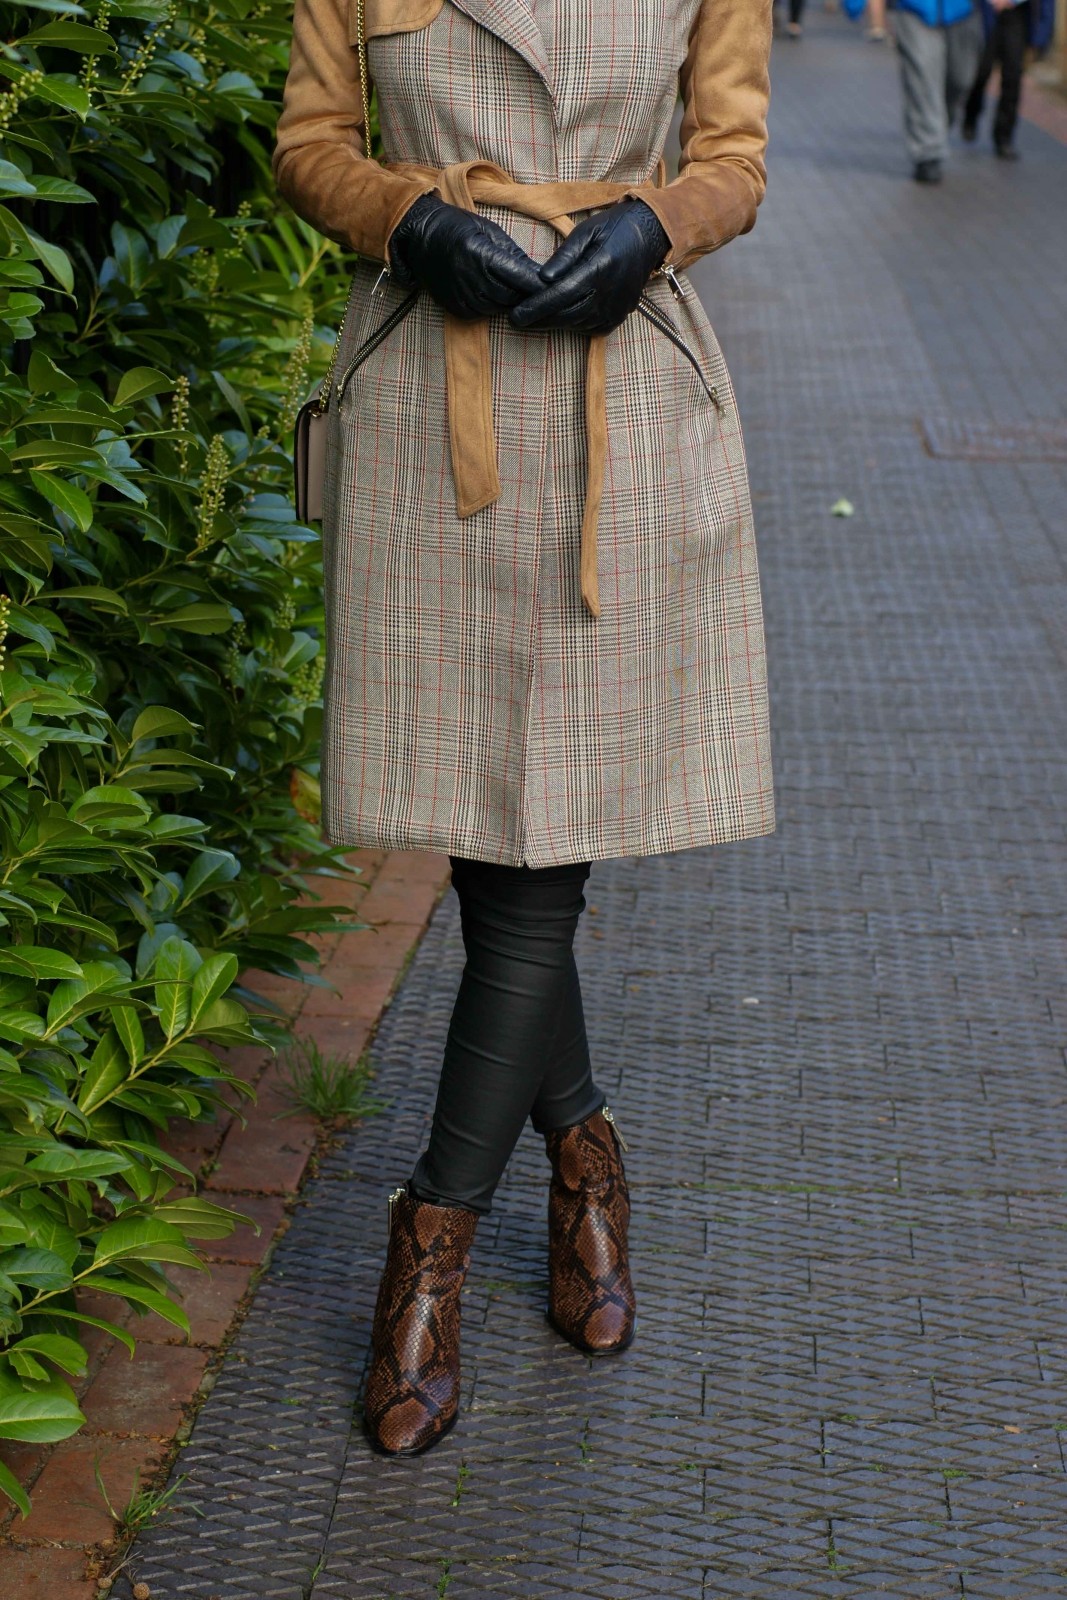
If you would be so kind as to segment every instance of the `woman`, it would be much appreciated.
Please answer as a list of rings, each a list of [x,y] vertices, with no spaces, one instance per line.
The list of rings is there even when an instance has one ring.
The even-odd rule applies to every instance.
[[[528,1115],[544,1135],[551,1164],[549,1319],[580,1350],[610,1354],[631,1342],[636,1314],[627,1257],[628,1196],[613,1121],[593,1080],[572,945],[591,861],[617,855],[645,855],[761,834],[773,828],[760,602],[743,449],[728,375],[709,324],[679,270],[752,226],[763,191],[770,0],[395,0],[337,0],[297,0],[293,52],[274,166],[281,192],[304,218],[359,254],[332,394],[324,511],[328,636],[323,782],[326,829],[337,842],[449,851],[468,956],[450,1028],[429,1146],[392,1202],[389,1248],[376,1311],[363,1421],[373,1444],[387,1453],[414,1453],[436,1443],[455,1419],[459,1385],[459,1299],[474,1234]],[[386,163],[365,159],[360,63],[364,24]],[[680,85],[684,106],[681,177],[665,185],[661,156]]]

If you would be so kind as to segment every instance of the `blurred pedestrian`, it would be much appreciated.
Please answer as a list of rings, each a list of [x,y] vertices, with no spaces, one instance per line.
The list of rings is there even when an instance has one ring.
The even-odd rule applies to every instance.
[[[787,0],[788,12],[788,19],[785,29],[787,36],[798,40],[802,35],[802,19],[806,0]],[[775,14],[776,32],[777,30],[777,0],[775,0],[774,10]]]
[[[959,107],[975,81],[982,50],[982,21],[971,0],[898,0],[896,38],[901,67],[905,139],[916,182],[934,185],[942,180],[944,162],[948,154],[948,133]]]
[[[985,43],[975,80],[964,110],[963,137],[970,142],[976,138],[989,80],[995,67],[1000,69],[1000,90],[993,128],[993,146],[999,159],[1015,161],[1019,157],[1014,141],[1027,48],[1041,52],[1049,47],[1054,23],[1054,0],[984,0]]]
[[[886,0],[869,0],[867,8],[868,23],[865,37],[872,42],[885,42],[888,37],[886,26]]]

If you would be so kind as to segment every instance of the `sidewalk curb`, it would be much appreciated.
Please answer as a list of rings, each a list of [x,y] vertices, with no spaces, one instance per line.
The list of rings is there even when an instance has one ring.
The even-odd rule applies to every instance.
[[[163,1482],[252,1300],[275,1243],[287,1229],[301,1186],[330,1135],[310,1116],[286,1116],[278,1063],[261,1049],[230,1052],[258,1096],[239,1118],[172,1127],[165,1146],[198,1174],[203,1194],[252,1218],[260,1233],[246,1226],[203,1251],[210,1271],[173,1270],[171,1276],[182,1288],[192,1330],[189,1339],[154,1315],[139,1325],[135,1361],[111,1338],[88,1329],[89,1372],[75,1387],[88,1422],[78,1434],[53,1446],[0,1445],[3,1458],[33,1495],[30,1519],[8,1507],[0,1517],[0,1593],[18,1600],[92,1600],[109,1588],[104,1577],[122,1550],[122,1536],[96,1481],[97,1472],[117,1513],[126,1507],[133,1491]],[[301,987],[267,974],[246,974],[251,987],[290,1012],[296,1035],[314,1038],[324,1050],[356,1059],[365,1051],[449,880],[446,856],[427,853],[354,850],[349,858],[362,871],[359,879],[330,885],[325,898],[355,910],[367,930],[322,940],[322,974],[335,989]],[[114,1322],[132,1323],[133,1312],[118,1313],[109,1296],[105,1314]]]

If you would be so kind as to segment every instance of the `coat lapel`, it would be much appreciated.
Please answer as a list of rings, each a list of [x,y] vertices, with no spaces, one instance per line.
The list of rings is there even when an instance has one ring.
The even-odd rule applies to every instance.
[[[473,21],[494,34],[516,51],[531,67],[552,92],[550,65],[543,40],[533,11],[532,0],[452,0],[453,4]]]

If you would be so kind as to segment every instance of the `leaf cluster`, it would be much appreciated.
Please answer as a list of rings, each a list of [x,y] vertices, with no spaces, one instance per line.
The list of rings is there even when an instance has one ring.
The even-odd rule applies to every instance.
[[[0,0],[0,1440],[59,1440],[83,1421],[70,1382],[86,1369],[78,1328],[94,1322],[133,1348],[127,1330],[84,1309],[87,1290],[185,1326],[166,1268],[198,1264],[193,1242],[228,1232],[235,1218],[187,1191],[192,1176],[160,1147],[170,1119],[209,1117],[246,1091],[224,1063],[224,1047],[270,1037],[270,1023],[240,978],[249,968],[308,979],[316,962],[310,935],[342,925],[317,888],[347,869],[316,826],[322,660],[321,556],[317,534],[294,519],[287,445],[295,412],[327,356],[346,281],[340,254],[276,204],[268,161],[287,55],[289,0]],[[0,1488],[27,1510],[25,1493],[0,1463]]]

